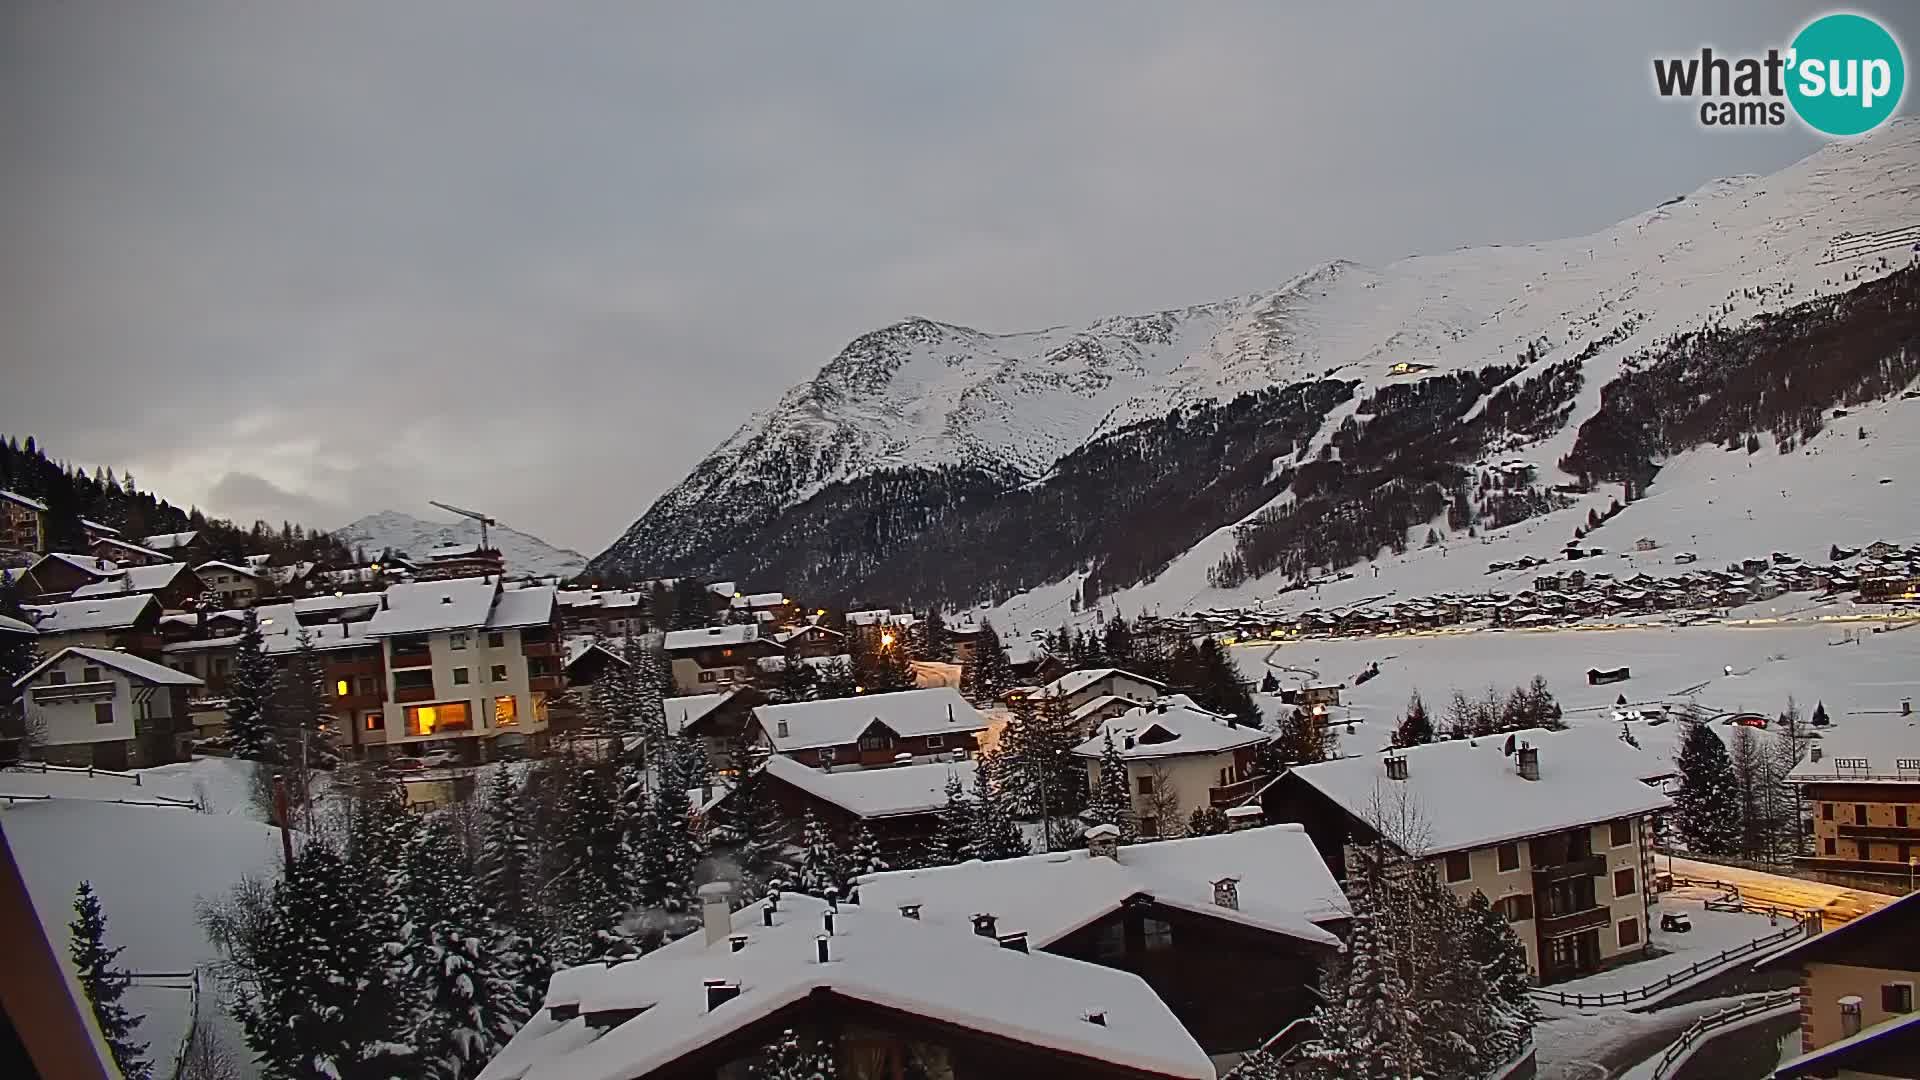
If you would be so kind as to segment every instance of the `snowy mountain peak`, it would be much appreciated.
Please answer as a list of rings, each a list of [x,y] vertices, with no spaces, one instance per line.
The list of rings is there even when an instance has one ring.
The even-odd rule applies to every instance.
[[[481,531],[477,523],[465,518],[450,522],[424,519],[398,511],[386,510],[363,517],[337,530],[335,534],[350,545],[361,547],[371,556],[388,549],[416,557],[436,548],[457,544],[478,543]],[[509,574],[571,577],[583,570],[587,560],[578,552],[553,546],[536,537],[504,526],[488,527],[488,542],[501,551]]]

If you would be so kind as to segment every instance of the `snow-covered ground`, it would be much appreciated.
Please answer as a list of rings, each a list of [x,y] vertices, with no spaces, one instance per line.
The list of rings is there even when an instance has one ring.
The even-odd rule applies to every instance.
[[[1663,897],[1652,910],[1650,939],[1657,955],[1584,977],[1553,984],[1549,989],[1566,994],[1596,994],[1617,993],[1645,986],[1728,949],[1774,934],[1790,924],[1772,922],[1764,915],[1706,910],[1701,900]],[[1683,912],[1690,917],[1693,929],[1686,933],[1670,933],[1660,930],[1660,915],[1669,912]],[[1644,1007],[1644,1002],[1634,1002],[1630,1007]]]
[[[140,770],[139,775],[147,782],[157,781],[172,788],[185,790],[188,797],[212,814],[235,815],[261,819],[252,795],[255,764],[234,758],[200,757],[189,761]],[[322,773],[317,779],[322,785],[328,781]]]

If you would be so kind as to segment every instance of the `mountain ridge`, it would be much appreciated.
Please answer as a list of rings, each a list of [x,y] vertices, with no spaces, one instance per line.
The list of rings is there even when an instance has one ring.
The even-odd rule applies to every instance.
[[[346,543],[364,548],[371,556],[388,549],[418,557],[437,547],[480,541],[479,524],[466,518],[451,522],[426,519],[398,511],[386,510],[363,516],[333,532]],[[570,578],[583,571],[588,559],[578,552],[548,544],[539,538],[498,524],[487,529],[489,543],[502,552],[509,573]]]

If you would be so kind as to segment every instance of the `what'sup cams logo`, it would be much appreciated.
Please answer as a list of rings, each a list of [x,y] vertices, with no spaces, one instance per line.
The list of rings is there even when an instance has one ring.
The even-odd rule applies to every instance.
[[[1819,133],[1840,138],[1864,134],[1883,124],[1899,106],[1904,92],[1904,57],[1898,40],[1875,20],[1858,14],[1834,13],[1819,17],[1801,28],[1786,49],[1769,48],[1764,56],[1727,57],[1704,46],[1697,55],[1653,59],[1654,86],[1661,97],[1697,100],[1700,124],[1711,128],[1784,126],[1791,109],[1801,122]]]

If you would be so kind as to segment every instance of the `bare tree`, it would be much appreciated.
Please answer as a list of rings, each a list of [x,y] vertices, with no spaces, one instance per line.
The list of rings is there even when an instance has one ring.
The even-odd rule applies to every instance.
[[[210,1022],[203,1017],[195,1020],[185,1045],[185,1050],[175,1080],[240,1080],[241,1074],[237,1063]]]
[[[1142,801],[1146,811],[1145,815],[1157,821],[1160,838],[1176,838],[1182,834],[1184,826],[1180,812],[1180,801],[1177,787],[1173,782],[1170,770],[1161,762],[1151,762],[1148,767],[1151,791],[1143,794]]]

